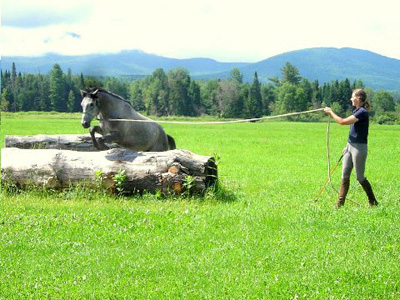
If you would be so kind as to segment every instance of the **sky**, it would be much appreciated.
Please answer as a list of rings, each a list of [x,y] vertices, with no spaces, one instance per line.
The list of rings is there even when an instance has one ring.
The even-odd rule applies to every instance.
[[[47,53],[57,53],[67,55],[78,55],[98,53],[114,53],[124,50],[138,50],[167,57],[182,58],[205,57],[224,62],[257,62],[282,53],[300,49],[316,47],[349,47],[368,50],[389,57],[400,59],[400,21],[398,0],[366,1],[362,0],[204,0],[10,0],[1,0],[1,11],[0,52],[4,56],[35,56]]]

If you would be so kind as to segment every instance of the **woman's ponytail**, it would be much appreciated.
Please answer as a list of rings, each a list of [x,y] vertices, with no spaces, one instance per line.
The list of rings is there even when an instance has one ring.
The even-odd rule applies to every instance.
[[[371,107],[371,103],[370,105],[369,101],[366,100],[366,102],[365,100],[362,106],[368,111],[370,111]]]

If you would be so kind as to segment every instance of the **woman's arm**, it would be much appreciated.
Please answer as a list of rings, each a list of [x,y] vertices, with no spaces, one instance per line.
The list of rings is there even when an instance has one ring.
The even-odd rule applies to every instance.
[[[358,119],[353,115],[350,116],[346,118],[342,118],[335,114],[330,107],[325,107],[324,111],[334,119],[338,124],[343,125],[350,125],[355,123],[360,120]]]

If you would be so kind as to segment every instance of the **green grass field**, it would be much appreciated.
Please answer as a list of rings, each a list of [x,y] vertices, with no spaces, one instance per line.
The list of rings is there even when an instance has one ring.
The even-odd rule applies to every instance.
[[[327,178],[326,137],[326,123],[263,122],[225,125],[182,125],[166,124],[163,128],[176,139],[177,146],[199,154],[220,156],[219,175],[224,190],[223,194],[209,193],[203,197],[188,198],[170,197],[159,199],[150,195],[139,197],[114,197],[78,189],[57,193],[34,191],[11,194],[2,192],[0,205],[0,299],[42,298],[61,299],[81,298],[102,299],[112,298],[145,299],[245,299],[400,299],[400,189],[399,154],[400,126],[371,125],[367,173],[381,206],[369,209],[366,196],[352,175],[349,197],[363,205],[347,202],[343,209],[335,210],[336,195],[329,186],[318,202],[313,202]],[[85,133],[77,117],[61,116],[11,116],[2,117],[0,146],[4,147],[4,136],[16,134],[42,134]],[[331,146],[332,164],[336,163],[346,142],[348,127],[331,124]],[[333,175],[335,187],[339,186],[340,170]]]

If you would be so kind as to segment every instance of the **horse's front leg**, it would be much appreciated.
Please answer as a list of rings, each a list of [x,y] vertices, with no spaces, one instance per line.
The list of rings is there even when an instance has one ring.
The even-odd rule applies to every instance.
[[[96,149],[100,151],[109,149],[110,148],[106,146],[104,142],[104,138],[101,137],[97,139],[95,137],[95,133],[102,135],[104,134],[102,128],[101,130],[100,126],[92,126],[89,131],[92,139],[93,144]]]

